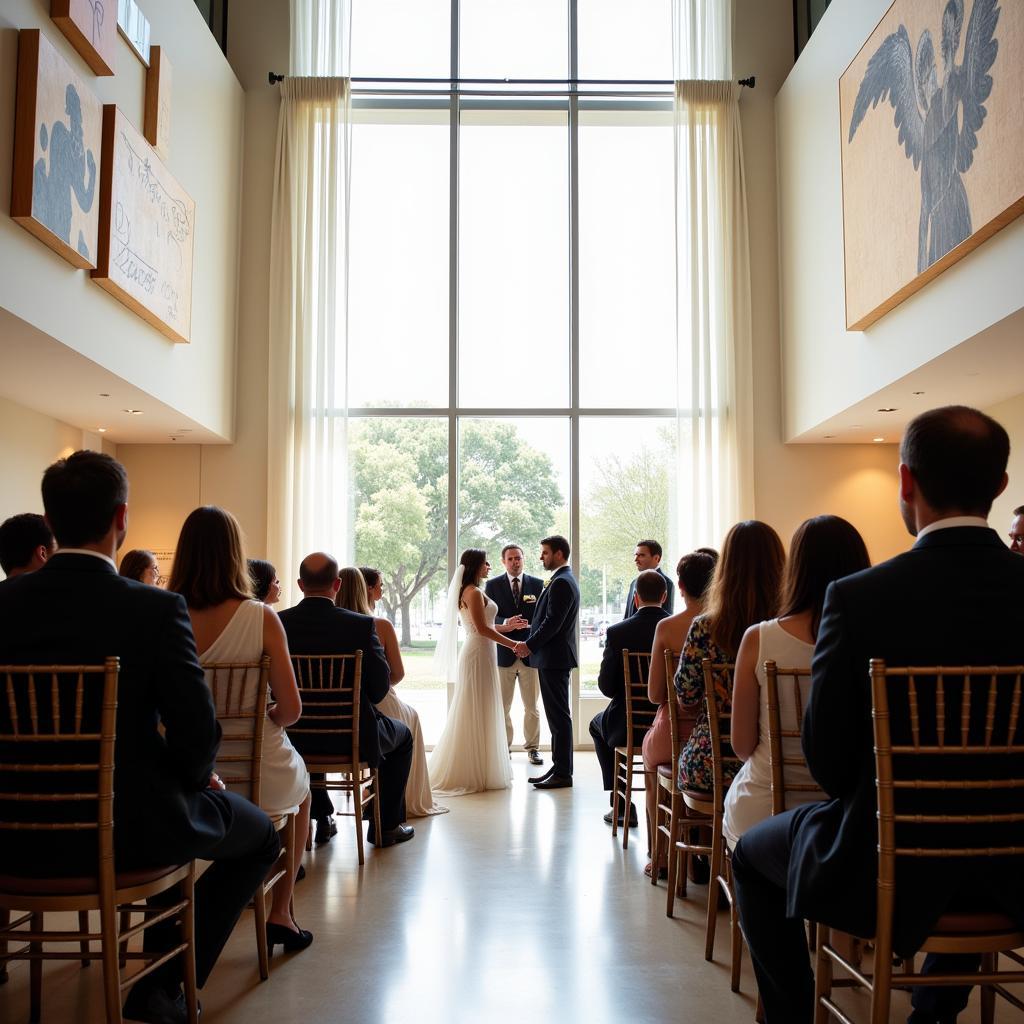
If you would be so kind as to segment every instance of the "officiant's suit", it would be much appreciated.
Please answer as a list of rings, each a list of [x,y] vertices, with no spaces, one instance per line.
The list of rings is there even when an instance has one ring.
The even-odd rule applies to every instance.
[[[524,749],[538,751],[540,740],[540,719],[537,705],[539,694],[539,674],[529,659],[518,659],[509,648],[497,645],[498,670],[504,708],[507,743],[511,747],[514,732],[510,712],[517,676],[524,708]],[[510,575],[506,572],[485,582],[485,592],[498,606],[498,618],[501,623],[519,614],[532,624],[544,588],[542,579],[522,573],[519,579],[519,594],[516,600]],[[530,632],[528,627],[505,634],[508,638],[517,641],[526,640]]]
[[[552,740],[552,775],[571,779],[573,768],[573,731],[569,700],[569,685],[571,672],[578,664],[576,629],[580,598],[578,584],[568,565],[564,565],[551,576],[538,601],[531,631],[525,642],[530,650],[529,662],[538,669],[541,693]]]
[[[405,820],[405,788],[412,762],[413,737],[406,725],[379,712],[376,706],[390,691],[390,670],[371,616],[359,614],[336,606],[329,597],[312,596],[281,612],[280,619],[287,635],[289,652],[298,655],[342,655],[363,652],[359,717],[359,751],[361,760],[379,769],[381,828],[389,833]],[[336,736],[319,737],[308,733],[295,733],[290,737],[296,749],[303,755],[345,754],[349,752],[347,744],[340,747]],[[329,798],[310,810],[317,818],[334,812]],[[311,711],[317,695],[305,694],[304,710]],[[316,728],[315,720],[300,718],[296,726]],[[371,816],[368,834],[370,843],[377,841]],[[324,790],[313,790],[315,800],[319,794],[327,795]]]
[[[0,583],[0,664],[102,664],[109,655],[120,659],[117,693],[114,790],[115,866],[118,871],[180,863],[199,857],[214,864],[196,883],[195,921],[198,982],[202,986],[240,914],[278,855],[279,841],[266,814],[238,794],[208,788],[221,736],[210,691],[199,662],[185,602],[181,596],[119,576],[111,560],[94,554],[57,551],[40,570]],[[57,833],[6,831],[0,844],[0,872],[41,877],[95,873],[97,848],[95,833],[63,831]],[[146,932],[146,950],[166,949],[180,941],[174,923],[164,922]],[[0,791],[19,792],[34,784],[29,773],[0,773]],[[81,749],[62,752],[60,743],[47,743],[46,760],[83,759]],[[0,732],[10,732],[6,701],[0,713]],[[49,707],[48,681],[38,692],[40,708]],[[0,742],[0,763],[15,760]],[[170,974],[181,970],[173,963],[163,973]],[[50,805],[42,804],[40,821]]]

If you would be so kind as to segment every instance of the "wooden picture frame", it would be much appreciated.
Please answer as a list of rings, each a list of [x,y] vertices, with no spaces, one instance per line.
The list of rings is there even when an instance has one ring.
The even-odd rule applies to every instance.
[[[102,105],[85,82],[38,29],[24,29],[19,34],[17,85],[10,217],[78,269],[89,269],[97,266],[102,137]]]
[[[116,67],[117,33],[116,0],[51,0],[51,18],[96,76],[114,76]]]
[[[186,343],[190,340],[192,275],[196,204],[175,179],[142,135],[114,104],[103,106],[103,153],[100,201],[100,226],[97,267],[91,274],[94,281],[171,340]]]
[[[840,79],[841,149],[847,330],[864,330],[1024,212],[1024,4],[1016,0],[963,0],[961,5],[943,0],[895,0]]]
[[[172,79],[172,66],[163,48],[157,44],[150,48],[150,62],[146,77],[145,103],[143,133],[147,141],[152,145],[163,160],[168,160],[170,149]]]

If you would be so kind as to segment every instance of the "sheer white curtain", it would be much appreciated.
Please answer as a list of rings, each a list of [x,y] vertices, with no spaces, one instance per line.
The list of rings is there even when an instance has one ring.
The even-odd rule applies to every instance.
[[[285,603],[302,557],[313,550],[324,549],[347,561],[347,476],[346,428],[348,225],[351,135],[347,52],[350,18],[349,4],[340,0],[292,0],[292,50],[289,76],[282,82],[272,214],[269,310],[268,553],[286,584]]]
[[[731,54],[732,0],[675,0],[673,11],[675,78],[676,275],[680,481],[677,527],[684,551],[694,544],[719,544],[731,524],[751,514],[753,501],[752,358],[747,210],[738,97],[740,89],[733,81]]]

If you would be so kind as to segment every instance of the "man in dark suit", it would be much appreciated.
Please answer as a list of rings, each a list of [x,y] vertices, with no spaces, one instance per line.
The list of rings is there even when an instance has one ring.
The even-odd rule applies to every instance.
[[[539,789],[571,788],[573,767],[573,732],[569,698],[570,671],[578,665],[576,629],[580,599],[579,588],[568,564],[570,546],[563,536],[555,535],[541,541],[540,561],[546,570],[553,571],[538,602],[533,624],[528,639],[517,642],[514,652],[517,658],[531,657],[531,664],[538,669],[545,712],[552,738],[552,768],[542,775],[528,780]]]
[[[195,887],[196,962],[199,985],[205,982],[238,917],[276,859],[280,843],[267,815],[242,797],[225,791],[212,772],[221,734],[210,693],[199,663],[185,601],[177,595],[118,576],[113,559],[126,534],[128,481],[123,467],[108,455],[81,450],[47,468],[42,481],[43,506],[60,548],[42,568],[0,586],[0,663],[102,664],[107,656],[120,657],[115,755],[115,863],[117,871],[179,863],[198,857],[214,862]],[[58,843],[47,833],[7,832],[0,846],[0,872],[41,876],[95,871],[95,836],[61,831]],[[180,962],[177,958],[138,983],[129,994],[124,1013],[131,1020],[173,1022],[187,1019],[180,984]],[[146,950],[162,950],[178,944],[177,928],[166,922],[145,932]],[[16,791],[31,783],[26,776],[0,774],[0,790]],[[0,763],[12,758],[0,750]]]
[[[649,570],[656,570],[664,580],[666,589],[666,597],[664,608],[667,614],[672,615],[674,604],[674,583],[660,567],[663,551],[661,544],[657,541],[652,539],[646,539],[637,542],[634,553],[634,562],[639,573]],[[624,610],[623,619],[628,619],[636,613],[638,607],[635,599],[637,579],[634,579],[630,584],[627,594]]]
[[[484,592],[498,605],[498,619],[502,624],[519,615],[527,621],[528,626],[505,633],[508,638],[517,641],[526,640],[543,590],[543,581],[539,578],[525,574],[523,570],[523,549],[517,545],[509,544],[502,549],[502,559],[506,572],[487,581]],[[514,734],[510,713],[517,677],[524,708],[524,746],[531,764],[539,765],[544,762],[539,753],[540,722],[537,704],[539,697],[539,678],[537,669],[531,666],[528,660],[518,659],[510,648],[499,645],[497,649],[498,671],[502,692],[507,740],[510,750]]]
[[[876,790],[868,662],[880,657],[893,666],[923,665],[1012,664],[1024,662],[1024,561],[1009,551],[985,520],[994,498],[1005,488],[1009,441],[1003,428],[984,414],[964,407],[948,407],[924,413],[910,423],[902,440],[899,476],[901,510],[908,529],[918,539],[911,550],[873,568],[832,583],[827,591],[812,669],[812,689],[803,724],[803,747],[811,772],[830,798],[769,819],[744,834],[732,860],[739,908],[769,1023],[811,1021],[813,1010],[813,982],[807,959],[802,920],[806,917],[863,937],[874,936],[877,868]],[[916,951],[940,915],[966,896],[1009,914],[1024,928],[1024,890],[1019,860],[988,860],[982,864],[922,860],[900,881],[893,944],[900,956]],[[952,1021],[967,1002],[968,988],[921,988],[914,992],[913,1024]],[[924,972],[976,969],[978,958],[927,957]],[[979,802],[998,810],[1002,797],[997,791],[976,796]],[[963,758],[964,777],[979,767]]]
[[[358,614],[335,606],[334,600],[340,585],[338,564],[330,555],[320,552],[307,556],[301,564],[298,584],[305,598],[297,605],[280,613],[292,655],[338,655],[363,651],[359,720],[359,758],[378,768],[380,809],[382,836],[377,836],[371,816],[368,832],[368,842],[382,848],[412,839],[415,830],[405,824],[405,789],[412,761],[413,736],[405,724],[380,713],[375,706],[388,694],[391,673],[371,616]],[[295,733],[291,740],[300,754],[343,754],[349,751],[337,748],[335,736],[319,737],[306,733]],[[327,806],[320,805],[310,813],[318,819],[317,832],[333,810],[327,791],[313,790]],[[315,729],[315,720],[300,718],[296,726]],[[315,706],[311,695],[306,695],[306,711]]]
[[[612,791],[614,778],[614,751],[616,746],[625,744],[627,736],[626,707],[626,686],[622,651],[650,654],[657,623],[668,615],[664,608],[666,589],[663,575],[654,569],[641,572],[634,584],[636,614],[608,628],[598,683],[599,691],[611,699],[610,704],[590,721],[590,732],[601,768],[605,791]],[[637,826],[636,807],[630,803],[627,826]],[[606,822],[612,824],[612,812],[606,815]],[[620,815],[620,825],[625,818],[624,808]]]

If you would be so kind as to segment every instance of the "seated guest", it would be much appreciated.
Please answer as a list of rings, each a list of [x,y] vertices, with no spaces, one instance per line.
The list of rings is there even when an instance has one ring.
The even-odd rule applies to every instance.
[[[275,567],[268,561],[261,559],[249,558],[247,564],[249,575],[253,583],[253,589],[254,597],[265,604],[271,606],[279,602],[281,594],[281,585]]]
[[[1009,538],[1011,542],[1010,549],[1019,554],[1024,554],[1024,505],[1014,508],[1013,513],[1013,518],[1010,525]]]
[[[12,516],[0,524],[0,566],[8,579],[38,570],[56,550],[56,541],[43,516],[35,513],[23,513]]]
[[[248,663],[270,655],[270,702],[264,726],[261,762],[260,806],[270,814],[296,813],[295,836],[305,837],[309,829],[310,799],[309,777],[303,761],[290,742],[284,730],[299,719],[302,707],[292,669],[285,632],[273,610],[253,598],[238,524],[230,512],[212,505],[195,509],[184,522],[176,548],[169,588],[186,599],[201,665]],[[291,869],[274,885],[266,929],[269,949],[280,943],[288,951],[305,949],[314,937],[295,922],[291,903],[304,845],[296,841],[291,852]],[[226,756],[242,752],[242,743],[231,743],[230,734],[250,732],[244,721],[230,719],[220,753]],[[249,773],[243,765],[227,762],[219,772],[226,782]],[[253,689],[251,706],[234,710],[253,710],[257,695]],[[226,689],[216,699],[227,700]]]
[[[683,707],[697,710],[697,721],[680,753],[679,784],[682,789],[710,792],[713,786],[712,754],[710,728],[705,705],[705,688],[702,661],[708,659],[715,663],[733,663],[744,631],[754,623],[773,616],[778,606],[779,587],[785,558],[782,543],[774,530],[762,521],[750,520],[735,524],[727,533],[708,593],[707,610],[695,618],[684,643],[674,681],[675,688]],[[731,689],[727,675],[718,674],[715,679],[715,697],[719,712],[729,712],[731,705]],[[735,764],[725,765],[727,781],[735,772]]]
[[[792,537],[782,590],[779,617],[750,627],[744,635],[737,653],[732,702],[732,744],[735,754],[744,761],[725,797],[723,833],[731,849],[747,829],[772,814],[772,775],[769,750],[767,698],[764,663],[773,660],[780,669],[810,669],[826,590],[831,582],[871,566],[864,540],[851,524],[838,516],[824,515],[804,521]],[[792,679],[779,678],[780,718],[784,729],[799,730],[800,726]],[[787,783],[815,785],[806,766],[795,764],[785,767]],[[793,792],[786,799],[794,806],[821,798],[813,792]],[[803,759],[796,739],[783,739],[783,756]],[[810,682],[801,680],[801,708],[806,705]]]
[[[336,599],[336,605],[354,612],[372,616],[377,635],[383,646],[390,673],[390,686],[388,694],[377,706],[378,712],[406,724],[413,736],[413,755],[405,795],[407,817],[412,818],[448,812],[448,808],[434,804],[427,767],[425,748],[419,716],[416,710],[399,699],[394,686],[404,678],[405,672],[397,636],[393,624],[386,619],[374,616],[374,603],[370,601],[367,575],[376,573],[374,569],[346,567],[341,570],[339,576],[341,583]],[[377,572],[375,592],[379,595],[381,584],[380,576]]]
[[[126,534],[128,483],[124,468],[107,454],[81,450],[47,468],[42,480],[43,504],[60,548],[41,570],[0,586],[0,663],[102,664],[106,656],[120,657],[114,775],[115,866],[118,871],[181,863],[197,857],[214,862],[195,884],[196,969],[200,987],[205,983],[233,927],[279,853],[279,840],[266,814],[241,797],[225,791],[212,771],[221,733],[199,661],[183,597],[119,577],[113,560]],[[96,839],[90,833],[62,832],[57,844],[50,833],[7,832],[0,846],[0,873],[52,876],[96,871]],[[126,1001],[125,1016],[135,1021],[184,1022],[187,1014],[180,986],[180,961],[177,957],[134,985]],[[176,926],[167,920],[144,932],[147,951],[166,950],[179,944]],[[0,774],[0,790],[18,790],[20,781]]]
[[[623,650],[646,654],[650,652],[656,628],[668,616],[663,607],[666,596],[664,577],[660,572],[652,569],[641,572],[631,589],[636,607],[635,615],[608,627],[598,682],[599,691],[611,699],[609,705],[591,720],[590,732],[601,769],[604,789],[611,792],[615,776],[614,763],[615,747],[627,743],[626,692],[623,657]],[[636,807],[630,802],[627,827],[635,827],[637,823]],[[619,824],[626,820],[626,810],[623,806]],[[612,824],[612,811],[605,816],[606,823]]]
[[[671,761],[671,735],[667,704],[668,688],[664,651],[680,652],[694,617],[704,612],[704,600],[718,557],[714,549],[699,549],[680,558],[676,568],[678,587],[684,606],[684,610],[657,623],[651,650],[652,655],[648,686],[648,699],[658,707],[653,725],[643,739],[646,797],[649,820],[653,823],[658,796],[657,767]],[[680,707],[680,741],[685,743],[696,719],[694,712],[684,715]],[[645,873],[649,874],[653,867],[648,863]],[[667,867],[663,858],[659,871]],[[673,689],[672,697],[678,701]]]
[[[163,581],[155,555],[151,551],[144,549],[132,549],[123,556],[120,563],[119,574],[123,577],[134,580],[152,586],[159,586]]]
[[[661,544],[657,541],[652,539],[646,539],[637,542],[634,553],[634,562],[639,573],[649,570],[656,570],[662,577],[665,583],[666,591],[666,599],[664,607],[668,614],[672,614],[674,603],[674,589],[672,581],[660,567],[663,551]],[[635,578],[630,584],[626,599],[623,618],[627,619],[634,615],[638,607],[635,600],[635,593],[637,580]]]
[[[1019,664],[1024,662],[1024,561],[1009,552],[985,520],[995,497],[1005,488],[1009,440],[1003,427],[977,410],[956,406],[932,410],[915,418],[906,429],[900,451],[899,496],[904,523],[917,540],[911,550],[877,566],[833,583],[827,589],[812,667],[812,688],[803,723],[803,747],[811,773],[830,799],[790,810],[753,826],[736,845],[733,868],[739,910],[769,1024],[812,1021],[815,995],[802,920],[809,919],[863,937],[874,937],[877,881],[877,809],[869,658],[881,658],[890,666]],[[999,909],[1024,928],[1024,893],[1019,858],[932,860],[921,858],[910,872],[901,872],[892,934],[895,954],[906,957],[918,949],[939,917],[950,909]],[[912,1023],[954,1021],[967,1002],[969,988],[937,987],[914,990]],[[976,969],[980,957],[929,955],[925,958],[923,973],[962,973]],[[976,792],[980,812],[1013,810],[1002,791]],[[963,778],[986,769],[975,758],[963,757]],[[998,726],[1006,727],[1007,702],[997,707]],[[895,717],[893,743],[907,742]],[[947,846],[959,845],[958,837],[936,835]]]
[[[413,735],[405,724],[381,713],[376,706],[389,694],[389,667],[371,617],[336,607],[334,601],[340,585],[338,563],[330,556],[319,551],[306,557],[300,565],[298,584],[305,598],[297,605],[280,613],[292,655],[331,655],[363,652],[359,720],[359,751],[362,760],[378,768],[380,812],[382,835],[376,835],[374,817],[370,819],[368,840],[377,847],[386,847],[412,839],[415,829],[402,823],[406,817],[404,795],[412,761]],[[335,736],[320,737],[306,733],[296,733],[295,746],[305,755],[347,754],[347,749],[337,749]],[[327,792],[314,789],[313,815],[317,820],[318,835],[334,811]],[[326,807],[316,805],[316,798],[322,797]],[[316,706],[309,700],[307,711]]]

